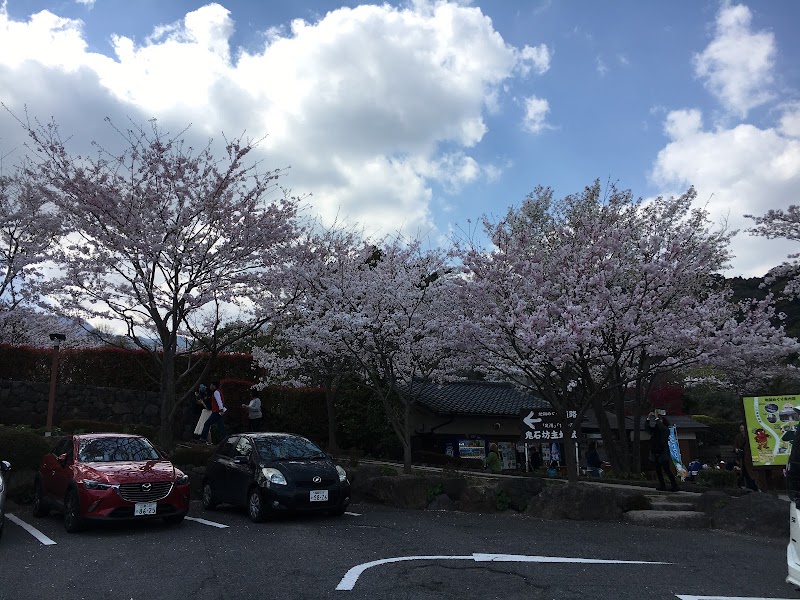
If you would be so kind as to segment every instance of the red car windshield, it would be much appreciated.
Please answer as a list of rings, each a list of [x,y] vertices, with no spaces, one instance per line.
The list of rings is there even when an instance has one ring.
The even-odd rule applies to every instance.
[[[78,461],[83,462],[107,462],[160,460],[161,456],[147,439],[134,437],[105,437],[79,441]]]

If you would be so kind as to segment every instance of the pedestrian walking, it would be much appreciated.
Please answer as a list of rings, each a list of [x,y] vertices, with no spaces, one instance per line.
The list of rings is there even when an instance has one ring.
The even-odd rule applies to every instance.
[[[216,424],[217,430],[220,440],[224,439],[226,435],[224,420],[224,415],[227,410],[224,404],[223,398],[220,390],[218,381],[212,381],[210,385],[211,393],[211,409],[212,413],[208,418],[204,426],[201,434],[201,438],[208,441],[206,443],[210,444],[210,428]]]
[[[502,464],[499,453],[497,443],[491,443],[489,447],[489,452],[486,458],[485,463],[485,467],[491,470],[492,473],[500,473],[502,469]]]
[[[252,388],[251,393],[251,401],[247,404],[241,404],[242,408],[246,408],[248,411],[248,415],[250,430],[252,432],[256,432],[261,431],[262,423],[262,406],[258,391]]]
[[[597,448],[597,442],[594,440],[589,440],[588,447],[586,453],[587,470],[590,476],[598,478],[602,476],[602,463]]]
[[[664,471],[666,471],[671,483],[671,491],[678,491],[678,486],[673,470],[674,466],[671,457],[669,449],[669,435],[668,422],[665,416],[658,417],[652,412],[650,412],[645,423],[645,429],[650,435],[650,452],[649,457],[650,461],[654,463],[656,472],[659,482],[659,489],[666,492],[666,487],[664,479]]]
[[[193,434],[193,438],[197,441],[203,441],[208,442],[208,439],[202,437],[203,428],[206,422],[212,413],[211,408],[211,397],[208,389],[206,385],[200,384],[194,398],[195,408],[195,414],[197,414],[198,418]]]
[[[740,422],[739,432],[736,436],[734,442],[734,449],[737,462],[740,468],[738,483],[739,487],[744,487],[754,491],[758,491],[758,487],[750,475],[748,468],[752,463],[752,454],[745,424]]]

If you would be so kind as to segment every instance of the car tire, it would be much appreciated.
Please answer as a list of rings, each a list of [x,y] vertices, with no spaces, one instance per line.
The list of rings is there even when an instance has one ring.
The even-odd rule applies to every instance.
[[[179,514],[177,515],[170,515],[163,518],[164,523],[169,526],[176,526],[182,523],[186,515],[184,514]]]
[[[210,481],[203,481],[202,494],[202,505],[204,509],[209,510],[213,510],[217,507],[218,503]]]
[[[84,522],[80,514],[80,501],[78,492],[75,488],[67,492],[64,504],[64,522],[65,530],[69,533],[75,533],[81,531],[84,526]]]
[[[49,512],[49,508],[47,506],[46,501],[43,495],[41,480],[37,477],[34,483],[34,495],[32,512],[35,517],[39,518],[47,516]]]
[[[247,510],[249,518],[255,523],[263,522],[268,517],[268,509],[265,504],[260,488],[256,486],[253,486],[248,493],[247,504]]]

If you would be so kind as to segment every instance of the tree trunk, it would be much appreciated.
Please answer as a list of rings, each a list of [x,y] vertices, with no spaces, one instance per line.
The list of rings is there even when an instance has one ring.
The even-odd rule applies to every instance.
[[[617,388],[613,391],[614,397],[615,414],[617,421],[617,437],[619,444],[619,468],[622,473],[629,473],[631,469],[631,452],[627,437],[625,413],[625,387]]]
[[[174,446],[174,438],[173,427],[175,420],[175,357],[174,350],[168,347],[164,347],[162,359],[160,385],[161,405],[159,437],[158,441],[159,445],[162,450],[171,450]]]
[[[404,400],[404,420],[403,435],[404,459],[404,473],[409,474],[412,472],[411,466],[412,462],[411,436],[410,423],[410,402]]]
[[[328,422],[328,451],[332,454],[338,454],[339,450],[337,440],[337,425],[334,406],[335,396],[335,388],[331,381],[327,381],[325,390]]]
[[[622,471],[622,462],[619,455],[619,448],[604,407],[601,395],[595,394],[592,399],[593,407],[607,456],[613,470],[620,472]]]

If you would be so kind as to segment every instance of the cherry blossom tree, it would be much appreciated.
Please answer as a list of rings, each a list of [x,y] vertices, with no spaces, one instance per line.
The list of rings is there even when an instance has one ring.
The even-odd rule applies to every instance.
[[[357,276],[361,239],[351,230],[340,229],[335,225],[311,236],[295,266],[295,274],[302,290],[297,302],[274,323],[275,337],[270,343],[253,349],[254,362],[267,374],[262,378],[262,385],[279,384],[298,386],[319,385],[325,389],[328,424],[328,450],[333,453],[338,452],[337,425],[335,406],[340,385],[346,380],[351,380],[360,370],[359,364],[342,341],[336,315],[343,307],[337,300],[347,278]]]
[[[373,392],[383,405],[388,419],[404,449],[404,471],[411,473],[411,410],[419,400],[425,383],[451,377],[463,363],[463,356],[458,347],[458,316],[453,306],[454,280],[444,254],[436,250],[424,250],[420,241],[395,238],[375,246],[365,245],[357,256],[353,275],[340,280],[344,284],[340,289],[330,288],[338,306],[331,316],[343,345],[360,366]]]
[[[590,407],[594,408],[614,469],[638,469],[639,422],[643,405],[653,385],[661,376],[693,366],[733,360],[743,351],[784,358],[795,345],[771,324],[771,304],[737,305],[715,275],[728,262],[729,233],[711,230],[705,210],[691,210],[695,190],[676,198],[657,198],[645,204],[613,186],[604,191],[598,181],[580,193],[554,202],[551,190],[538,188],[519,209],[512,209],[500,223],[484,222],[494,248],[489,251],[461,244],[460,252],[470,285],[465,286],[466,335],[487,370],[540,394],[566,421],[568,410],[581,414]],[[633,412],[634,432],[633,446],[629,446],[624,417]],[[613,435],[605,411],[608,406],[616,413],[619,430]],[[566,452],[570,477],[578,476],[572,452]]]
[[[48,252],[55,244],[63,232],[60,219],[55,208],[37,188],[37,183],[28,175],[22,166],[9,175],[0,172],[0,270],[0,313],[6,314],[18,307],[21,303],[34,304],[37,296],[37,285],[43,278],[42,268]]]
[[[451,303],[454,285],[444,253],[433,250],[423,250],[421,241],[396,238],[375,243],[337,234],[314,244],[318,250],[316,260],[305,261],[303,310],[308,312],[300,317],[300,325],[284,332],[294,350],[288,361],[299,360],[295,365],[307,365],[308,358],[296,359],[297,355],[310,350],[311,360],[323,358],[327,360],[344,360],[353,365],[383,406],[388,420],[404,448],[404,462],[406,473],[411,469],[411,412],[423,388],[421,384],[453,375],[461,356],[456,350],[457,316]],[[259,355],[263,367],[274,367],[276,360]]]
[[[63,270],[42,289],[57,312],[90,322],[122,324],[126,337],[149,354],[161,393],[160,445],[171,447],[178,409],[208,372],[210,361],[186,361],[186,370],[177,371],[176,356],[204,351],[213,358],[238,340],[264,327],[291,302],[296,295],[289,272],[302,229],[298,221],[298,199],[276,193],[279,170],[263,171],[258,163],[248,162],[254,145],[241,139],[226,141],[222,158],[215,157],[212,142],[198,151],[186,145],[181,137],[163,132],[153,120],[149,127],[115,128],[124,149],[116,154],[97,144],[96,156],[71,156],[55,124],[24,123],[34,164],[27,172],[37,183],[42,199],[56,206],[69,233],[53,257]]]
[[[770,210],[763,216],[744,215],[755,222],[755,226],[748,231],[753,235],[760,236],[772,239],[781,238],[800,242],[800,205],[790,205],[787,210]],[[787,281],[782,292],[790,298],[797,298],[800,294],[800,252],[789,255],[786,262],[770,270],[765,281],[768,285],[773,283],[777,280],[785,278]]]

